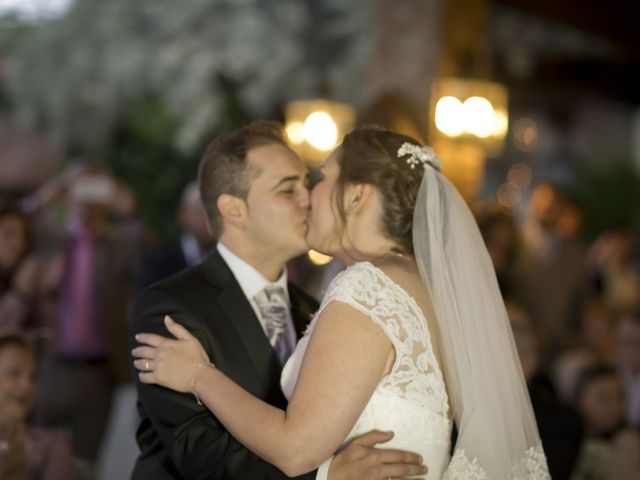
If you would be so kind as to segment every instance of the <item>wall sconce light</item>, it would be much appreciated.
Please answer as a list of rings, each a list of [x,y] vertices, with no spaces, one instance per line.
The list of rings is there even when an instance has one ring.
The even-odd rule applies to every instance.
[[[443,138],[472,142],[480,145],[488,155],[498,155],[502,150],[508,129],[507,90],[503,85],[483,80],[455,78],[442,78],[433,82],[432,88],[431,123],[431,133],[432,141]]]
[[[433,81],[432,88],[430,122],[430,142],[441,158],[443,172],[456,186],[468,201],[472,201],[476,196],[483,181],[486,155],[498,155],[504,147],[505,138],[508,130],[507,89],[498,83],[475,79],[446,77]]]
[[[289,145],[302,159],[311,165],[318,165],[342,140],[345,134],[354,127],[356,116],[354,108],[347,104],[335,102],[323,99],[292,101],[287,104],[285,115],[285,129]]]

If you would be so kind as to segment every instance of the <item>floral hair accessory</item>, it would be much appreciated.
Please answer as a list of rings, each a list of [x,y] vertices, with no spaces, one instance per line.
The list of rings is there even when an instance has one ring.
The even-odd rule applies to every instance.
[[[398,159],[408,155],[406,161],[413,170],[420,163],[424,168],[428,165],[440,172],[440,161],[432,148],[427,146],[421,146],[406,142],[397,150]]]

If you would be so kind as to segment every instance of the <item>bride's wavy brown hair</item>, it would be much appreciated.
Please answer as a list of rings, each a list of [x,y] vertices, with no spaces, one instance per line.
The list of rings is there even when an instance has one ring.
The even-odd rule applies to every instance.
[[[360,127],[346,135],[339,149],[337,160],[340,170],[335,192],[334,205],[337,213],[339,230],[343,230],[346,223],[346,213],[343,199],[347,185],[361,183],[372,185],[380,192],[382,207],[381,226],[384,234],[398,245],[399,253],[413,255],[412,226],[414,209],[419,188],[422,179],[423,167],[419,165],[412,169],[404,157],[398,159],[397,150],[405,143],[421,145],[418,141],[408,136],[377,127]]]

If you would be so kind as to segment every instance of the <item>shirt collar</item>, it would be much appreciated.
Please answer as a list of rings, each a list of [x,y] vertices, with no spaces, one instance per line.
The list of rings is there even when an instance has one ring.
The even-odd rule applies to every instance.
[[[217,250],[229,267],[240,286],[247,299],[251,300],[268,285],[278,286],[283,288],[290,304],[289,295],[287,285],[287,271],[285,266],[279,278],[275,282],[270,282],[259,272],[252,266],[235,254],[221,242],[218,242],[216,246]]]

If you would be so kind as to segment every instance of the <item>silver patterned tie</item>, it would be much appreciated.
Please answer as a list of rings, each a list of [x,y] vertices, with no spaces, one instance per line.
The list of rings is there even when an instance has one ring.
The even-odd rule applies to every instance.
[[[267,286],[254,297],[264,321],[268,339],[276,351],[282,365],[286,362],[291,353],[286,333],[288,313],[288,303],[285,291],[281,286]]]

